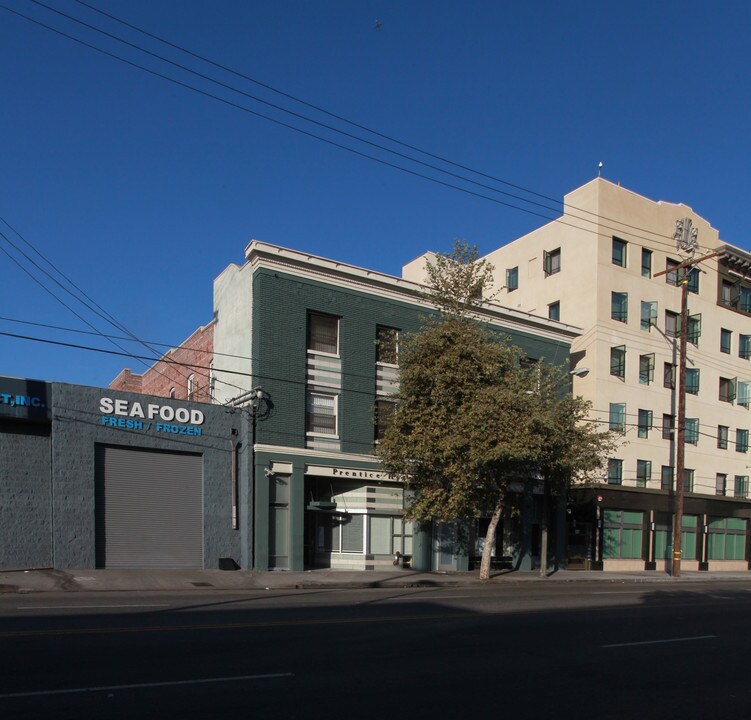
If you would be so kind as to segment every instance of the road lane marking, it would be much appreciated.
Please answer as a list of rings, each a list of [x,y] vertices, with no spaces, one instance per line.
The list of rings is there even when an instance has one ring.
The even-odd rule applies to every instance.
[[[603,648],[612,648],[636,646],[658,644],[693,641],[716,638],[716,635],[706,635],[702,636],[698,636],[679,638],[657,640],[614,644],[604,645],[600,646]]]
[[[188,680],[169,681],[150,683],[131,684],[50,690],[35,691],[16,693],[0,694],[0,699],[55,695],[92,692],[125,690],[187,685],[267,679],[286,677],[293,677],[294,673],[281,673],[225,677]]]
[[[37,605],[31,606],[17,606],[16,610],[43,610],[66,609],[96,609],[119,608],[137,608],[160,607],[169,607],[171,604],[114,604],[110,605],[76,605],[64,606],[60,605],[46,606],[41,606]]]
[[[436,596],[432,595],[428,596],[420,595],[422,596],[402,597],[393,597],[380,599],[383,601],[395,601],[399,602],[408,601],[438,601],[446,599],[471,598],[477,598],[477,596],[471,595],[446,595]]]

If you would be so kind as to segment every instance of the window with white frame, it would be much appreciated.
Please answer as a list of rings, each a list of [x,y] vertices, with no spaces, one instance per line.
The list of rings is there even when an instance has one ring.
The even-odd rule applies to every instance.
[[[192,401],[195,390],[195,378],[193,374],[190,374],[187,379],[187,399]]]
[[[309,351],[337,355],[339,351],[338,343],[339,339],[339,318],[334,316],[325,315],[316,313],[309,313],[308,318],[308,340],[307,347]]]
[[[306,422],[306,430],[308,434],[317,435],[338,436],[337,413],[337,396],[333,394],[328,394],[309,391],[307,395]]]

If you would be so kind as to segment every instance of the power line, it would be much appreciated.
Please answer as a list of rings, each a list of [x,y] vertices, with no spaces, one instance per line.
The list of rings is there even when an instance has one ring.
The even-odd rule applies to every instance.
[[[208,64],[316,111],[400,146],[447,164],[545,200],[561,205],[561,201],[504,179],[486,173],[434,153],[359,123],[293,95],[195,52],[115,16],[82,0],[74,0],[80,5],[135,31]],[[657,236],[672,240],[672,236],[667,235],[618,221],[585,209],[570,205],[569,208],[612,222],[617,222],[622,226],[644,231]],[[524,198],[523,202],[530,202]]]
[[[2,5],[0,7],[26,20],[100,53],[172,83],[273,123],[354,154],[392,168],[446,187],[554,222],[600,236],[607,237],[608,233],[566,222],[560,217],[553,217],[503,201],[392,163],[250,109],[124,58]],[[435,166],[287,109],[257,97],[147,50],[67,14],[46,5],[38,0],[32,0],[35,4],[84,26],[208,81],[293,116],[407,160],[483,188],[556,213],[558,209],[503,191]],[[645,241],[669,246],[665,243],[626,232],[626,234]],[[572,219],[593,224],[597,222],[571,214]],[[661,237],[671,237],[643,228],[637,229]],[[589,211],[584,212],[606,220],[608,219]],[[620,222],[621,227],[636,227]],[[445,162],[458,166],[458,164],[440,158]],[[466,168],[479,175],[485,174]],[[501,180],[492,178],[497,181],[512,185]],[[621,228],[608,228],[616,230]]]
[[[31,249],[45,262],[88,300],[101,310],[101,313],[78,295],[65,286],[42,267],[1,231],[0,236],[31,264],[68,294],[106,322],[129,335],[132,340],[137,342],[153,353],[158,354],[158,352],[139,339],[109,313],[91,298],[53,263],[47,258],[12,226],[4,218],[0,217],[1,221],[9,228]],[[71,312],[89,327],[98,335],[106,339],[121,350],[126,349],[112,338],[107,336],[62,300],[33,275],[0,245],[1,250],[22,270],[35,282],[47,292],[59,303]],[[242,389],[223,380],[219,381],[238,389]],[[149,367],[143,360],[132,356],[147,367]],[[187,381],[187,376],[181,374],[178,369],[178,373]],[[159,360],[156,358],[150,358],[153,362]],[[159,370],[155,369],[157,373],[164,375]]]

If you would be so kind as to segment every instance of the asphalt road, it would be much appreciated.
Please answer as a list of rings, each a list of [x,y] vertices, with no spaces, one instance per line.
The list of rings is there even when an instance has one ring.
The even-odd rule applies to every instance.
[[[102,718],[373,718],[413,716],[452,718],[478,713],[517,718],[710,718],[751,716],[751,694],[747,656],[751,641],[751,582],[716,583],[584,583],[444,588],[178,593],[53,593],[0,596],[0,718]]]

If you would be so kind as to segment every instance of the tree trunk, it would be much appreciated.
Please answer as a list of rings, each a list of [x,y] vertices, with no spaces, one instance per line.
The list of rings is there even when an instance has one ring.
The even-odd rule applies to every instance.
[[[503,500],[499,499],[494,509],[485,538],[480,570],[480,580],[490,580],[490,575],[492,552],[495,546],[496,536],[496,531],[503,509]]]

